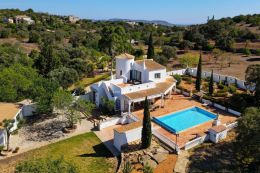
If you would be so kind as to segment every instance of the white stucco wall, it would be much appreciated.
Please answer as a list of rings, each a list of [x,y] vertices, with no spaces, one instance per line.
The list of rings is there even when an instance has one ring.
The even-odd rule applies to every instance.
[[[27,117],[25,116],[31,116],[35,113],[33,112],[36,112],[36,104],[30,104],[28,105],[24,105],[22,108],[22,112],[23,116]]]
[[[114,131],[114,146],[120,151],[121,151],[121,147],[126,144],[137,140],[141,139],[141,135],[142,127],[138,127],[140,128],[136,128],[125,132],[124,133],[120,133],[115,130]]]
[[[225,130],[221,132],[217,133],[214,131],[210,129],[209,131],[210,133],[209,132],[210,138],[209,137],[210,141],[215,142],[213,143],[217,143],[221,140],[226,138],[227,134],[227,130]]]
[[[157,70],[149,71],[149,80],[152,81],[157,82],[161,82],[165,81],[165,79],[167,76],[166,69],[160,69],[162,70]],[[161,77],[160,75],[160,78],[155,78],[155,74],[158,73],[160,73]]]
[[[126,59],[120,58],[116,58],[116,78],[121,78],[120,72],[122,69],[122,76],[125,76],[127,79],[128,81],[130,77],[130,71],[132,64],[133,66],[134,60],[135,59],[130,59],[124,58]]]

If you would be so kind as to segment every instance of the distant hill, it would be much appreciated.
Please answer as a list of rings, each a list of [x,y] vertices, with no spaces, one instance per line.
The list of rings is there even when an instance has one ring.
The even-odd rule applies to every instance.
[[[108,21],[117,21],[132,22],[139,22],[151,24],[155,24],[167,26],[172,26],[176,25],[163,20],[149,20],[135,19],[137,20],[133,19],[126,19],[114,18],[112,19],[108,19]]]

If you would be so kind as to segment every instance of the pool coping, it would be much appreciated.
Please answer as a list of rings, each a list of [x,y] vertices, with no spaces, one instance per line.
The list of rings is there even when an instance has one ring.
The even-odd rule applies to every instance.
[[[171,116],[169,115],[173,114],[183,111],[194,108],[196,108],[196,107],[203,110],[215,115],[216,116],[218,115],[214,113],[198,106],[192,106],[187,108],[186,108],[176,111],[169,113],[165,115],[162,115],[157,117],[153,117],[152,119],[155,123],[159,125],[163,128],[171,132],[172,133],[176,134],[180,134],[180,133],[190,129],[193,128],[197,127],[205,123],[207,123],[213,121],[214,121],[214,119],[210,120],[194,126],[188,128],[177,132],[171,127],[159,120],[157,119],[160,118],[167,116]]]

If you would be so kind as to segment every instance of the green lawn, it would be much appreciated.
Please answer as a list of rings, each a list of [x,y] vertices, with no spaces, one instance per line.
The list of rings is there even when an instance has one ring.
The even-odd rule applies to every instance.
[[[12,158],[13,159],[6,162],[16,162],[15,164],[11,164],[13,168],[19,162],[26,160],[41,158],[59,158],[63,156],[65,161],[67,161],[73,164],[83,173],[98,173],[111,172],[115,172],[117,164],[116,158],[110,153],[93,132],[90,132],[85,134],[76,136],[62,141],[45,146],[31,151],[16,157]],[[0,168],[6,165],[4,162],[0,161]],[[5,168],[10,170],[10,168]]]
[[[95,77],[89,78],[87,78],[87,77],[80,80],[80,81],[73,85],[68,88],[70,90],[72,90],[76,88],[77,87],[85,87],[90,85],[101,80],[108,79],[106,78],[110,77],[110,73],[105,73],[103,74],[95,75]]]

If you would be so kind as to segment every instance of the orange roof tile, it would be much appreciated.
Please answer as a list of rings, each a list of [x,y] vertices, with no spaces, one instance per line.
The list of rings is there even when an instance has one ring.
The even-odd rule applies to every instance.
[[[159,94],[163,93],[171,87],[175,82],[176,81],[172,78],[167,78],[165,82],[163,82],[157,83],[155,88],[148,89],[135,92],[124,94],[124,96],[128,97],[126,98],[132,99],[145,98],[145,97]]]
[[[149,70],[157,70],[164,69],[166,68],[162,65],[156,62],[151,59],[147,59],[143,60],[139,60],[135,61],[137,64],[142,65],[145,63],[145,67]]]
[[[221,132],[227,129],[226,126],[222,125],[217,125],[219,126],[214,126],[210,128],[212,130],[216,132],[217,133]]]
[[[117,56],[116,57],[116,58],[125,59],[132,59],[136,58],[132,55],[126,53],[122,53],[124,54],[121,54]]]
[[[141,121],[135,121],[137,122],[133,122],[122,126],[115,129],[113,129],[119,133],[123,133],[130,130],[140,127],[141,127],[142,123]]]

